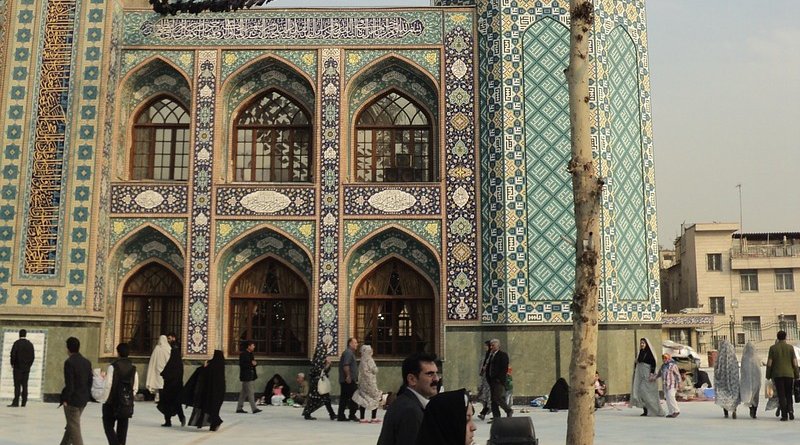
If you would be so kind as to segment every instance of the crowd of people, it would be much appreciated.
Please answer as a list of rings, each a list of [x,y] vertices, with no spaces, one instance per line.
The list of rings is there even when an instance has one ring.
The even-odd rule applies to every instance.
[[[497,339],[487,340],[478,368],[479,384],[474,395],[465,389],[443,392],[438,359],[434,354],[414,353],[401,364],[402,382],[396,393],[386,393],[378,387],[378,368],[370,345],[359,346],[358,338],[350,338],[338,361],[339,405],[335,413],[331,401],[332,388],[329,374],[332,364],[329,344],[316,344],[308,374],[298,372],[293,389],[279,373],[268,379],[262,397],[257,399],[254,386],[258,376],[254,341],[242,341],[238,363],[240,387],[236,413],[248,413],[243,405],[248,402],[253,415],[261,412],[257,404],[302,406],[302,418],[315,421],[313,414],[324,405],[329,419],[343,422],[382,423],[377,445],[412,444],[471,444],[474,434],[472,395],[483,407],[475,417],[483,421],[490,412],[493,420],[514,414],[507,396],[509,357]],[[65,341],[68,357],[64,363],[64,387],[60,396],[66,423],[62,444],[83,444],[79,419],[84,409],[91,400],[102,403],[102,423],[109,445],[124,444],[139,385],[139,373],[129,357],[129,346],[124,342],[116,346],[117,357],[104,371],[92,368],[91,364],[80,352],[80,340],[71,336]],[[170,333],[159,338],[148,365],[144,388],[155,397],[157,409],[164,415],[163,427],[171,427],[175,415],[182,424],[216,431],[223,422],[220,412],[226,392],[225,357],[218,349],[183,382],[184,364],[175,334]],[[677,400],[690,401],[699,395],[689,373],[679,367],[669,354],[661,354],[661,363],[657,363],[655,350],[647,338],[641,338],[633,369],[630,406],[642,408],[642,416],[664,416],[672,419],[681,415]],[[756,418],[762,384],[761,363],[753,343],[746,344],[740,364],[731,343],[722,341],[714,367],[715,403],[722,408],[724,417],[736,418],[738,405],[746,405],[752,418]],[[766,360],[767,410],[774,409],[781,421],[794,420],[792,397],[794,381],[800,378],[794,348],[786,342],[786,333],[780,330]],[[23,328],[11,351],[11,363],[14,373],[14,398],[9,407],[24,407],[27,402],[27,378],[36,354]],[[553,411],[568,409],[569,386],[562,377],[553,386],[544,408]],[[595,409],[606,403],[608,387],[597,372],[594,382]],[[662,409],[657,380],[661,379],[667,410]],[[377,415],[379,408],[387,405],[387,412],[381,421]],[[192,408],[187,420],[183,406]],[[698,381],[708,381],[708,376],[698,375]]]

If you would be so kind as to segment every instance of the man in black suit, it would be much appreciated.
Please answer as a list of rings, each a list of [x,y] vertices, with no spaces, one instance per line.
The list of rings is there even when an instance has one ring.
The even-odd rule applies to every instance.
[[[378,445],[406,445],[416,443],[418,432],[423,419],[424,409],[430,398],[437,394],[437,390],[439,378],[435,354],[415,353],[404,360],[402,365],[403,383],[394,402],[390,405],[384,418]]]
[[[513,409],[506,403],[505,396],[505,389],[509,359],[508,355],[504,351],[500,350],[500,340],[496,339],[492,339],[490,343],[491,347],[488,362],[486,366],[487,379],[490,386],[491,394],[491,408],[493,419],[500,418],[500,412],[499,408],[503,408],[508,417],[512,417]]]
[[[67,425],[60,445],[83,445],[80,423],[81,414],[91,397],[90,391],[93,377],[91,363],[79,353],[80,343],[76,337],[70,337],[65,341],[70,356],[64,361],[64,377],[65,385],[60,397],[64,410]]]
[[[8,407],[16,407],[20,406],[20,395],[21,397],[21,406],[25,408],[28,395],[28,382],[30,370],[35,358],[34,348],[31,342],[26,338],[27,332],[24,328],[19,331],[19,339],[13,344],[10,355],[10,361],[13,371],[14,397],[12,402]]]

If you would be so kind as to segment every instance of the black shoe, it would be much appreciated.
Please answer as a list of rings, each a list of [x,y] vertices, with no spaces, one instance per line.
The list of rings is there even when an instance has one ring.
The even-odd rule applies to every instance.
[[[350,420],[350,419],[343,417],[337,417],[337,419],[336,420],[340,422],[349,422]]]
[[[7,407],[19,407],[19,405],[17,404],[12,403],[12,404],[7,405]]]
[[[735,410],[732,414],[732,419],[736,419],[737,418],[737,414]]]
[[[358,417],[354,416],[350,416],[348,419],[349,421],[360,422],[360,419]]]
[[[217,431],[219,428],[221,424],[215,424],[210,426],[210,431]]]
[[[163,427],[170,427],[172,426],[171,422],[167,422],[165,423],[160,425]]]
[[[180,416],[182,417],[179,417],[181,425],[181,427],[184,427],[186,423],[186,419],[185,416]]]
[[[238,409],[237,408],[236,413],[246,413],[248,412],[242,409]]]
[[[316,418],[309,415],[305,415],[304,418],[306,420],[317,420]]]
[[[755,407],[750,407],[749,410],[751,418],[756,419],[757,417],[757,408]]]
[[[334,414],[330,414],[329,416],[331,421],[335,421],[337,420],[337,416]]]
[[[648,415],[645,411],[645,413],[640,414],[641,417],[646,417]],[[551,409],[551,411],[555,411],[553,410]]]
[[[794,420],[794,413],[790,411],[788,414],[789,420]]]
[[[728,418],[729,416],[729,414],[728,410],[724,409],[723,408],[724,418]]]
[[[256,409],[251,413],[256,414],[262,412],[262,410],[257,408],[258,409]]]
[[[780,421],[786,421],[789,419],[786,417],[782,416],[780,419]]]

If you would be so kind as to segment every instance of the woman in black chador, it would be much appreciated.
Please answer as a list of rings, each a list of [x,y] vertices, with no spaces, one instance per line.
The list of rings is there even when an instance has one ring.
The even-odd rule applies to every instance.
[[[171,419],[176,414],[180,420],[181,426],[185,426],[186,421],[181,404],[181,395],[183,388],[183,364],[180,353],[180,348],[173,346],[171,350],[170,357],[164,369],[161,373],[164,383],[163,389],[159,390],[160,398],[156,408],[164,415],[165,423],[161,426],[168,427],[172,426]]]
[[[465,445],[474,443],[474,434],[476,427],[472,419],[473,413],[473,407],[469,402],[464,388],[456,391],[443,392],[431,398],[424,412],[423,420],[416,441],[416,445]]]
[[[222,351],[215,349],[213,358],[197,369],[187,382],[184,388],[184,398],[183,403],[193,407],[189,421],[190,425],[201,428],[209,424],[211,431],[216,431],[222,423],[219,413],[225,393],[224,358]]]
[[[634,364],[634,372],[630,400],[630,405],[634,407],[640,407],[644,410],[642,416],[647,416],[649,413],[658,416],[663,417],[664,413],[660,403],[659,389],[657,384],[656,363],[654,352],[649,340],[641,337],[636,360]]]
[[[336,420],[337,417],[332,408],[329,392],[324,394],[319,394],[319,382],[322,375],[327,376],[330,367],[330,363],[327,359],[327,348],[323,343],[319,343],[316,348],[312,361],[312,366],[309,374],[310,376],[309,395],[303,411],[303,417],[307,420],[316,420],[316,418],[311,416],[316,410],[324,405],[327,409],[329,416],[331,420]]]
[[[552,412],[555,412],[559,410],[564,410],[569,408],[569,388],[568,384],[564,378],[559,378],[551,389],[548,399],[543,408],[548,409]]]

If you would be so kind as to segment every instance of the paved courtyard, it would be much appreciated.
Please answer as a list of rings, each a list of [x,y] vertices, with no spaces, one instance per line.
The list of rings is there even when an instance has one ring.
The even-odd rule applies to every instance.
[[[318,414],[321,419],[313,422],[302,420],[300,409],[289,407],[261,407],[265,410],[259,414],[234,414],[235,402],[226,402],[222,409],[223,425],[217,433],[180,426],[169,428],[160,427],[162,419],[152,402],[138,402],[128,438],[128,445],[149,444],[179,445],[220,443],[253,444],[318,444],[375,445],[381,425],[334,422],[323,420],[324,407]],[[607,407],[597,412],[597,444],[640,444],[644,443],[681,444],[762,444],[796,443],[800,430],[800,419],[793,422],[779,422],[774,415],[760,411],[758,420],[749,419],[745,409],[739,409],[740,419],[722,419],[722,411],[711,402],[680,403],[682,414],[677,419],[639,417],[639,409]],[[57,444],[61,437],[64,423],[63,413],[55,404],[32,402],[24,409],[4,407],[8,402],[4,401],[0,410],[0,445],[33,444]],[[531,415],[541,444],[563,444],[566,428],[567,412],[550,413],[539,408],[531,408]],[[101,445],[106,443],[100,420],[100,404],[90,404],[84,412],[82,424],[84,440],[87,445]],[[478,420],[477,445],[484,445],[488,438],[490,425]]]

